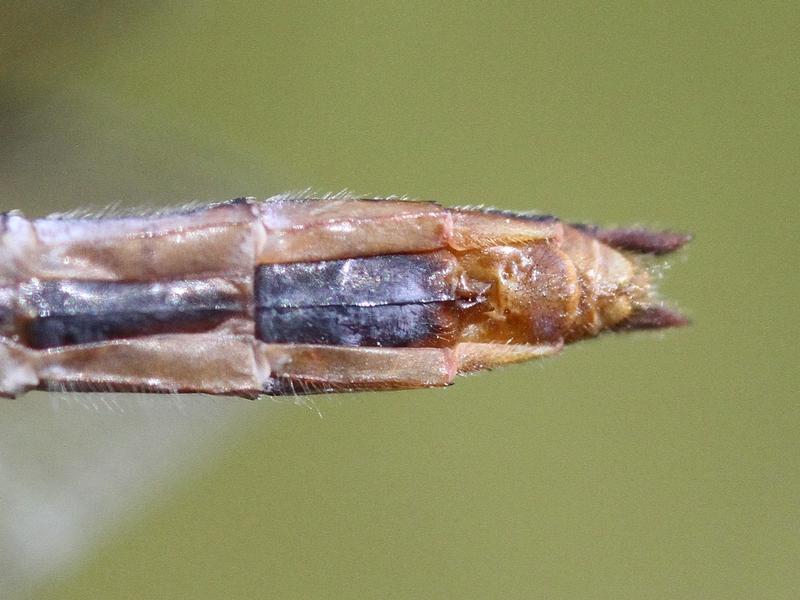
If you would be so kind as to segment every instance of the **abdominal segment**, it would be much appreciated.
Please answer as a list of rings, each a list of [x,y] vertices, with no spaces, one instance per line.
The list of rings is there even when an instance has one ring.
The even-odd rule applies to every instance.
[[[334,391],[395,389],[450,385],[456,375],[553,354],[564,344],[609,328],[633,328],[658,311],[647,303],[646,285],[633,260],[602,242],[602,230],[587,231],[562,225],[557,219],[521,216],[503,212],[450,210],[433,203],[342,199],[318,200],[279,199],[262,203],[247,199],[197,209],[147,217],[90,220],[53,218],[30,221],[15,212],[0,216],[0,395],[14,396],[32,388],[91,391],[199,392],[247,397]]]
[[[256,333],[258,339],[268,343],[379,347],[445,346],[452,341],[455,326],[456,260],[451,254],[442,252],[413,255],[392,255],[303,263],[262,265],[257,268],[255,277]]]

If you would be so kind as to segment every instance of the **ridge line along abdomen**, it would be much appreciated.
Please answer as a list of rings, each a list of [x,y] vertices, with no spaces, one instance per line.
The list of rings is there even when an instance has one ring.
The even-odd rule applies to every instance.
[[[311,199],[282,197],[266,201],[243,199],[190,210],[146,216],[93,219],[53,217],[29,220],[17,212],[0,215],[0,395],[15,396],[30,390],[199,392],[250,397],[273,394],[393,389],[449,385],[457,375],[557,353],[563,345],[610,330],[669,327],[684,324],[685,318],[655,301],[647,272],[638,255],[672,252],[689,240],[681,234],[568,225],[553,217],[537,218],[505,211],[450,209],[428,202],[345,198]]]

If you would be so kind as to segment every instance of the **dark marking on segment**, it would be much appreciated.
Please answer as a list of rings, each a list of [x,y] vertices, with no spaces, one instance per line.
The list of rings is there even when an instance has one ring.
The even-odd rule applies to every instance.
[[[0,287],[0,336],[7,337],[13,337],[16,332],[15,295],[16,290],[12,287]]]
[[[37,349],[42,349],[81,344],[88,344],[115,339],[130,338],[163,333],[195,333],[209,331],[225,321],[232,314],[219,311],[199,310],[201,311],[168,311],[143,314],[135,312],[119,313],[107,313],[100,315],[77,315],[44,317],[31,320],[25,328],[25,336],[30,347]]]
[[[256,307],[264,308],[328,306],[374,306],[392,304],[418,304],[453,300],[455,296],[456,282],[453,272],[455,267],[453,257],[446,252],[428,254],[388,255],[363,258],[301,263],[260,265],[256,271],[255,284]]]
[[[269,343],[317,344],[347,346],[380,346],[391,347],[428,346],[440,347],[448,345],[453,334],[454,324],[450,303],[430,303],[374,306],[370,307],[350,306],[329,306],[290,308],[259,308],[256,312],[256,329],[258,338]]]
[[[674,252],[692,240],[692,236],[688,234],[665,231],[653,231],[645,229],[630,228],[610,229],[603,229],[596,226],[577,224],[574,227],[615,248],[632,252],[660,255]]]
[[[345,386],[336,386],[319,382],[310,383],[301,379],[296,379],[286,376],[272,377],[265,383],[261,393],[267,396],[282,396],[315,395],[346,391],[353,391]]]
[[[234,280],[212,279],[145,283],[78,281],[32,281],[20,286],[21,304],[26,322],[23,327],[23,336],[28,346],[39,349],[172,332],[201,332],[211,330],[230,317],[246,313],[249,309],[250,288],[247,279]]]

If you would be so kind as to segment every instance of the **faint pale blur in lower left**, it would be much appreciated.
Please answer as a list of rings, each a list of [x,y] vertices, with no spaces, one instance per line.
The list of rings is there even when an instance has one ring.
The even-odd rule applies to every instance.
[[[235,165],[247,166],[247,157],[197,133],[190,134],[99,84],[87,85],[83,77],[97,45],[113,37],[118,41],[149,17],[149,9],[128,9],[121,3],[74,2],[46,8],[44,4],[0,7],[0,212],[18,208],[32,217],[52,212],[120,206],[161,206],[195,200],[224,199],[244,183]],[[79,395],[35,393],[0,404],[0,597],[16,597],[74,567],[96,542],[130,519],[160,495],[169,494],[170,484],[213,455],[223,437],[254,415],[246,401],[189,396],[165,398],[95,394]],[[264,402],[257,412],[263,415],[271,406]]]

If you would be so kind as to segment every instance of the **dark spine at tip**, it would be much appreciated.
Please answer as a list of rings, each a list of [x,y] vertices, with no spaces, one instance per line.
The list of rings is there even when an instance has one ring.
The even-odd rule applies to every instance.
[[[691,234],[668,231],[655,231],[639,228],[604,229],[589,225],[576,225],[576,227],[600,241],[618,249],[632,252],[659,255],[667,254],[676,251],[692,240]]]
[[[626,319],[615,326],[614,329],[618,331],[647,330],[680,327],[688,325],[690,321],[686,316],[672,309],[661,306],[646,306],[637,309]]]

